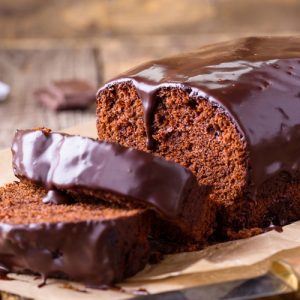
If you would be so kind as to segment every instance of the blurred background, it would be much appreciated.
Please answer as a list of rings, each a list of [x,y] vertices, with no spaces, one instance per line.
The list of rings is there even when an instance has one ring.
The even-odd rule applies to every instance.
[[[93,104],[85,110],[54,112],[38,104],[33,97],[34,90],[54,80],[78,78],[90,81],[98,87],[113,76],[143,61],[198,47],[205,44],[251,35],[300,35],[300,0],[119,0],[0,0],[0,81],[6,83],[11,89],[10,96],[0,101],[0,148],[10,146],[12,136],[16,128],[27,128],[39,126],[46,126],[56,130],[75,125],[96,118]]]

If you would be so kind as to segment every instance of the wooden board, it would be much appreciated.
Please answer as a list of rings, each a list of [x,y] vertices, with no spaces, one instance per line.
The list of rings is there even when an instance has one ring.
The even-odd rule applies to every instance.
[[[186,0],[182,1],[164,0],[116,0],[112,1],[106,0],[66,0],[52,1],[30,0],[0,0],[0,38],[49,37],[82,37],[142,34],[172,34],[227,33],[246,33],[250,34],[284,32],[299,32],[300,28],[299,16],[300,12],[300,1],[296,0],[237,0]]]
[[[52,80],[77,78],[89,80],[98,86],[98,68],[94,48],[80,48],[54,48],[34,50],[26,49],[0,49],[0,79],[10,85],[12,89],[11,97],[5,102],[0,104],[0,118],[1,122],[0,133],[0,148],[9,146],[14,132],[18,128],[27,128],[45,126],[55,130],[68,127],[95,118],[95,108],[93,107],[86,111],[76,111],[55,113],[38,105],[33,98],[33,90],[46,84]]]
[[[144,62],[184,51],[189,51],[207,44],[219,42],[240,37],[243,35],[235,34],[206,34],[194,35],[190,34],[188,35],[177,35],[142,37],[138,36],[133,36],[125,38],[106,39],[102,41],[101,45],[99,45],[101,51],[99,51],[99,61],[103,61],[103,74],[104,82],[127,70],[139,64]]]

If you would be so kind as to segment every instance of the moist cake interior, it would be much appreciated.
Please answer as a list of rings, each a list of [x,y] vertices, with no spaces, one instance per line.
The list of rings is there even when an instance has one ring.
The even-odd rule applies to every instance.
[[[69,204],[54,205],[50,204],[44,204],[41,199],[48,193],[45,189],[37,185],[27,182],[15,182],[0,188],[0,204],[1,208],[0,213],[0,223],[17,224],[47,223],[70,222],[77,222],[93,220],[97,221],[106,220],[117,218],[128,217],[138,214],[142,210],[135,209],[129,210],[116,207],[108,207],[97,200],[89,199],[86,197],[80,202]]]

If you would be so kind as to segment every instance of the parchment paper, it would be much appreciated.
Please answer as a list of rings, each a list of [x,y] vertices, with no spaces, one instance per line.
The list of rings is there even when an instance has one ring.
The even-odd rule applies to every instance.
[[[7,281],[0,280],[0,290],[36,299],[63,299],[67,300],[86,299],[126,299],[134,296],[134,292],[142,288],[146,289],[149,293],[154,293],[219,282],[237,279],[248,278],[260,275],[267,271],[272,261],[277,260],[284,260],[300,270],[300,221],[284,227],[282,233],[272,231],[250,238],[211,246],[201,251],[166,256],[162,262],[156,265],[148,266],[141,272],[120,285],[126,292],[110,290],[105,291],[88,289],[79,284],[56,280],[49,280],[48,285],[42,288],[37,287],[39,281],[30,276],[16,275],[11,275],[15,280]],[[15,179],[12,172],[10,149],[0,151],[0,186]],[[95,121],[92,121],[67,130],[65,132],[96,137]]]

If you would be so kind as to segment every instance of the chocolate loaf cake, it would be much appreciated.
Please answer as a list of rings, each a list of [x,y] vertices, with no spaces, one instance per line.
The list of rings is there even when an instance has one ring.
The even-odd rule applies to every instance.
[[[177,164],[141,151],[120,146],[116,144],[97,141],[89,138],[56,133],[45,130],[18,130],[12,143],[13,163],[14,174],[22,180],[28,180],[45,186],[49,191],[44,201],[49,202],[62,200],[52,198],[57,195],[52,190],[61,190],[77,198],[83,195],[91,196],[121,205],[130,208],[151,208],[157,212],[157,220],[153,224],[152,236],[172,240],[193,240],[202,243],[212,232],[215,219],[215,210],[206,197],[207,189],[203,186],[199,186],[195,177],[190,171]]]
[[[226,42],[204,47],[192,52],[149,62],[131,70],[110,81],[97,92],[97,127],[99,139],[150,152],[176,162],[189,169],[197,176],[199,184],[212,187],[209,200],[217,205],[217,220],[220,232],[226,236],[235,236],[236,232],[248,228],[267,226],[271,223],[282,225],[300,218],[300,178],[299,174],[300,160],[300,38],[290,37],[252,37]]]
[[[150,227],[149,211],[141,209],[131,210],[116,208],[109,208],[100,203],[98,199],[95,203],[92,199],[85,199],[86,202],[69,204],[53,205],[42,204],[42,198],[47,194],[46,190],[33,184],[25,183],[13,183],[0,188],[0,272],[32,273],[41,275],[44,281],[49,277],[64,278],[82,282],[91,286],[107,285],[133,275],[144,267],[148,260],[149,246],[147,237]]]

